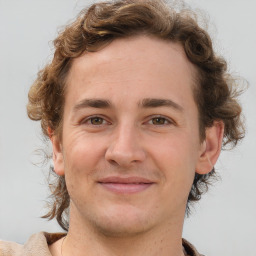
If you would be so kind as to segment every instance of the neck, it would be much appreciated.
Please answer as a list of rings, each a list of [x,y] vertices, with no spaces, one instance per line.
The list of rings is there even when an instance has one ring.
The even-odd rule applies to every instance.
[[[98,255],[107,256],[124,256],[129,255],[138,256],[144,255],[151,256],[155,255],[168,256],[183,256],[182,237],[183,218],[179,220],[173,220],[168,223],[163,223],[163,226],[155,227],[150,230],[136,234],[116,235],[107,234],[87,223],[83,223],[76,214],[70,213],[70,228],[62,247],[63,255],[61,256],[68,256],[72,255],[81,256],[94,256]]]

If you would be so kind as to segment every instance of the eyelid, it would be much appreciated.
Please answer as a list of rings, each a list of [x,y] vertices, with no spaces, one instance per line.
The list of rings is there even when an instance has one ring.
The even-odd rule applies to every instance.
[[[167,117],[163,115],[153,115],[149,117],[148,116],[148,121],[146,123],[150,121],[152,121],[152,119],[157,118],[161,118],[165,119],[168,123],[169,124],[155,125],[153,126],[161,126],[172,125],[176,125],[176,122],[171,118]]]
[[[107,119],[104,115],[96,114],[95,115],[91,115],[81,119],[81,121],[79,121],[79,124],[85,124],[93,126],[101,126],[107,124],[111,124],[111,122],[107,120]],[[144,124],[148,123],[153,120],[151,119],[158,118],[162,118],[166,120],[167,122],[167,124],[162,124],[157,125],[151,124],[149,125],[158,126],[163,126],[172,125],[176,125],[176,123],[172,118],[168,117],[167,117],[163,115],[155,114],[157,115],[152,115],[148,117],[147,116],[147,121],[144,122]],[[88,123],[89,120],[94,118],[102,118],[104,123],[99,125],[95,125]]]
[[[87,117],[80,119],[82,120],[78,123],[83,124],[85,124],[93,126],[101,126],[106,124],[110,124],[111,123],[107,120],[105,119],[107,118],[101,115],[97,115],[97,114],[95,115],[87,116]],[[94,118],[102,118],[103,120],[103,124],[98,125],[94,125],[90,123],[87,122],[89,121]]]

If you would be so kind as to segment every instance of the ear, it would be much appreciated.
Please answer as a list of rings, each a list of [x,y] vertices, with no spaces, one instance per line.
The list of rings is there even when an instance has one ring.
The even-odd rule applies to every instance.
[[[53,157],[54,169],[55,173],[60,176],[63,176],[65,172],[64,171],[64,161],[63,157],[62,146],[58,136],[56,135],[54,135],[54,133],[52,129],[48,127],[48,134],[52,144],[53,153]]]
[[[201,174],[206,174],[210,172],[213,168],[218,158],[221,151],[224,131],[224,123],[221,121],[215,121],[211,127],[207,128],[206,129],[206,135],[205,139],[201,145],[201,147],[199,159],[196,168],[196,173]]]

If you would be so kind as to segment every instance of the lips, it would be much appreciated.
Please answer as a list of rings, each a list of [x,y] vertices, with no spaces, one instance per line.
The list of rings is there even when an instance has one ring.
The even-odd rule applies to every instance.
[[[155,182],[149,180],[141,177],[118,177],[114,176],[116,177],[109,177],[102,179],[101,179],[97,182],[104,188],[112,192],[116,193],[127,194],[131,194],[141,192],[147,189],[152,186]]]

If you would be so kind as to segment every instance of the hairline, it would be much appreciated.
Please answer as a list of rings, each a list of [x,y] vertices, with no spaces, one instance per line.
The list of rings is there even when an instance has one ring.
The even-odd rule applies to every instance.
[[[200,69],[196,64],[192,63],[185,52],[185,49],[181,41],[173,40],[170,38],[164,38],[158,35],[153,34],[148,31],[143,31],[142,35],[139,31],[135,31],[129,34],[116,37],[104,42],[95,48],[97,50],[91,51],[84,51],[78,56],[74,58],[68,57],[67,71],[63,74],[64,76],[62,83],[63,87],[62,91],[62,95],[59,97],[63,97],[63,103],[61,107],[61,116],[58,125],[54,131],[54,134],[58,137],[60,141],[62,140],[64,111],[66,94],[67,89],[68,85],[69,76],[74,60],[90,52],[97,52],[103,49],[109,45],[114,41],[121,39],[129,39],[135,37],[146,36],[150,38],[156,38],[163,41],[167,41],[178,44],[181,48],[184,55],[193,68],[191,70],[192,81],[191,82],[191,87],[194,101],[198,111],[198,128],[200,143],[205,139],[205,127],[201,119],[201,114],[200,107],[197,102],[199,97],[200,97],[201,91],[200,85],[201,81],[201,75]]]

